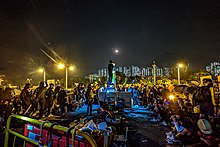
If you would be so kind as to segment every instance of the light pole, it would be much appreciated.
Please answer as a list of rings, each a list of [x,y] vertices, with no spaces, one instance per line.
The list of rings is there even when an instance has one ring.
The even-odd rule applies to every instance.
[[[46,73],[44,68],[40,68],[37,70],[41,73],[43,73],[43,81],[46,81]]]
[[[65,67],[65,89],[68,89],[68,69],[72,71],[74,70],[74,66],[68,66],[68,67],[63,64],[64,63],[59,63],[58,66],[59,69],[64,69]]]
[[[154,60],[153,62],[153,66],[152,64],[153,70],[153,80],[154,78],[153,82],[155,86],[156,84],[156,64]]]
[[[177,65],[178,75],[178,85],[180,85],[180,68],[184,67],[183,66],[183,64],[179,64]]]

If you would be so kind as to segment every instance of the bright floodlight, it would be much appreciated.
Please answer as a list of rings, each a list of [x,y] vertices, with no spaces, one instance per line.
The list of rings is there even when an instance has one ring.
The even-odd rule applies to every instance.
[[[178,64],[179,69],[180,68],[183,67],[183,64]]]
[[[58,69],[62,69],[66,66],[62,63],[59,63],[58,65]]]
[[[42,72],[43,74],[44,70],[43,68],[39,68],[38,70],[41,74]]]
[[[73,71],[74,70],[74,66],[70,66],[69,69],[69,70]]]
[[[176,97],[175,96],[171,94],[170,96],[169,94],[169,99],[172,100]]]

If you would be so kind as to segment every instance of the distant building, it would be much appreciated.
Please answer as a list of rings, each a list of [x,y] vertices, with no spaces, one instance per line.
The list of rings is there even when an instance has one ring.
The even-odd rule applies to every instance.
[[[98,71],[98,75],[97,73],[98,77],[107,77],[107,69],[105,68],[101,69],[99,69]]]
[[[164,67],[163,70],[163,76],[168,77],[171,75],[171,70],[173,69],[166,67]]]
[[[145,76],[143,77],[149,76],[153,76],[154,72],[153,74],[153,67],[149,66],[151,67],[145,67],[141,68],[137,66],[135,66],[131,65],[133,66],[126,66],[116,67],[116,71],[122,72],[124,75],[128,77],[133,76],[133,77],[136,76]],[[169,77],[171,73],[171,68],[166,68],[168,67],[162,68],[161,68],[157,66],[156,69],[156,76],[162,76],[160,77],[164,76]],[[97,74],[94,74],[90,75],[90,79],[96,79],[100,77],[107,77],[107,69],[105,68],[101,68],[103,69],[99,69]]]
[[[220,63],[218,62],[213,62],[208,66],[206,66],[206,71],[207,71],[216,76],[220,75]]]

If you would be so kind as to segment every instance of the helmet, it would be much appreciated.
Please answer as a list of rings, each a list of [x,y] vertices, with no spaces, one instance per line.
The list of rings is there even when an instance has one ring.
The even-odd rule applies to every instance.
[[[200,113],[200,108],[201,107],[197,106],[193,108],[194,113]]]
[[[197,124],[199,128],[202,133],[207,135],[212,134],[212,127],[210,123],[208,123],[210,122],[205,119],[199,119],[197,123]]]

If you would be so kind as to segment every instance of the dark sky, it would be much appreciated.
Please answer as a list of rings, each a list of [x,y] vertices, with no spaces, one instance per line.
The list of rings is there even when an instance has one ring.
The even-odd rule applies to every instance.
[[[199,68],[203,67],[211,61],[215,60],[219,61],[220,33],[220,0],[125,0],[3,0],[0,5],[0,59],[2,64],[0,66],[0,72],[9,75],[21,75],[20,73],[26,74],[38,66],[47,64],[49,60],[40,50],[49,51],[47,43],[59,54],[69,62],[76,65],[75,75],[85,75],[92,72],[96,72],[98,68],[105,67],[111,58],[116,61],[118,65],[131,65],[148,66],[154,59],[161,67],[165,62],[170,62],[172,56],[174,64],[179,59],[183,59],[190,63],[192,67]],[[114,56],[113,49],[119,49],[119,54]]]

